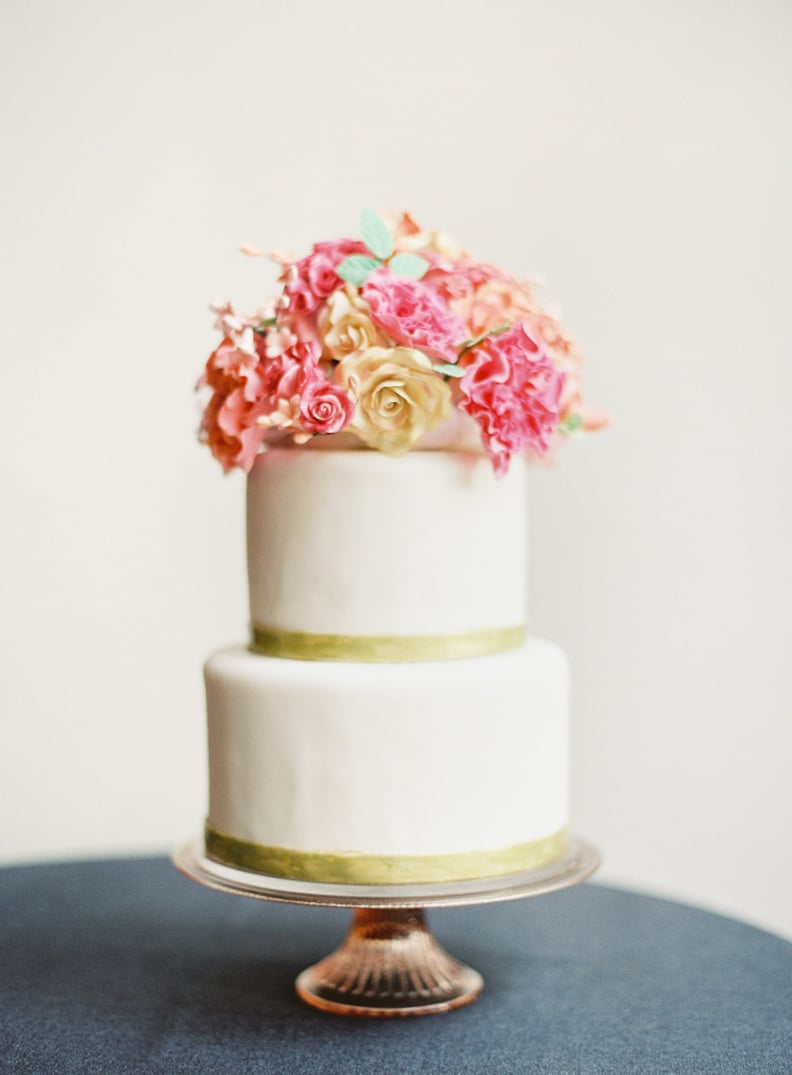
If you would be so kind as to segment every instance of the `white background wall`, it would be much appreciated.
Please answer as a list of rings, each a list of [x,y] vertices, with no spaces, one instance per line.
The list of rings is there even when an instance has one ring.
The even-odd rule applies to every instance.
[[[790,247],[790,6],[784,2],[411,2],[76,3],[6,0],[2,7],[2,431],[0,856],[6,861],[166,850],[200,829],[205,792],[201,661],[211,649],[244,636],[245,622],[241,476],[226,478],[194,438],[198,410],[191,388],[214,342],[207,302],[230,297],[246,308],[269,295],[275,271],[235,252],[241,240],[301,254],[312,241],[353,231],[361,206],[402,208],[455,236],[476,254],[525,275],[542,272],[589,356],[588,395],[614,415],[609,433],[568,448],[555,471],[534,477],[532,627],[566,647],[575,672],[573,781],[576,828],[604,849],[603,879],[721,909],[792,936],[790,626]]]

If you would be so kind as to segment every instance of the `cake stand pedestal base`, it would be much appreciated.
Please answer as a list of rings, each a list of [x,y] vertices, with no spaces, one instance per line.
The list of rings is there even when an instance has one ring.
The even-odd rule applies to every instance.
[[[563,857],[541,868],[508,875],[468,881],[384,886],[304,882],[262,875],[220,863],[207,855],[202,840],[187,844],[173,855],[174,866],[192,880],[219,891],[270,901],[319,906],[346,907],[353,910],[353,920],[346,939],[338,949],[297,976],[296,987],[299,998],[316,1008],[337,1014],[382,1017],[407,1016],[447,1012],[474,1001],[484,987],[481,975],[450,956],[436,941],[426,923],[423,908],[490,903],[550,893],[581,882],[594,872],[600,861],[597,851],[573,836]]]
[[[319,1009],[339,1014],[386,1017],[440,1013],[462,1006],[476,999],[483,987],[482,975],[449,956],[429,931],[422,908],[388,910],[359,908],[354,913],[349,933],[341,946],[322,961],[302,972],[296,980],[297,994],[307,1003]]]

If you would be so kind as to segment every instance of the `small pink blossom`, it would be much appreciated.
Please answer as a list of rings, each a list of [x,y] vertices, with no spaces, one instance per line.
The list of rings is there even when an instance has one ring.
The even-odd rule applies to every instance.
[[[298,340],[297,336],[288,324],[281,324],[280,322],[267,332],[265,340],[265,357],[269,358],[273,358],[277,357],[290,347],[294,345]]]
[[[210,309],[217,315],[214,326],[224,336],[226,345],[231,344],[240,350],[252,355],[259,352],[259,342],[254,331],[264,320],[272,315],[271,309],[258,310],[254,315],[240,314],[236,313],[230,303],[211,305]]]
[[[467,336],[464,323],[448,307],[432,288],[422,282],[391,274],[389,270],[382,268],[371,273],[362,289],[362,294],[370,309],[372,320],[395,342],[404,346],[418,349],[435,358],[453,363],[457,361],[459,350]]]
[[[497,474],[506,473],[512,453],[526,448],[541,456],[548,451],[559,422],[561,396],[564,384],[564,375],[553,363],[545,351],[526,331],[521,323],[502,335],[487,338],[476,348],[459,384],[461,395],[459,407],[479,424],[484,445],[493,462]]]

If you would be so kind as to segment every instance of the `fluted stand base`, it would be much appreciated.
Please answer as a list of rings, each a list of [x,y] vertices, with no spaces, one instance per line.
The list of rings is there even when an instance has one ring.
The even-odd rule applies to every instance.
[[[439,1013],[452,1010],[474,1001],[484,987],[481,975],[450,956],[438,943],[429,930],[422,909],[359,909],[354,910],[351,928],[344,942],[335,952],[300,974],[296,981],[297,994],[307,1003],[322,1010],[340,1014],[380,1017],[405,1016]]]
[[[596,850],[573,836],[563,857],[543,868],[508,875],[448,883],[381,886],[306,882],[258,874],[218,862],[208,856],[202,840],[190,842],[174,854],[174,865],[189,878],[215,890],[265,900],[319,906],[354,908],[353,924],[345,941],[335,952],[297,977],[296,992],[305,1002],[319,1009],[340,1014],[383,1017],[444,1013],[473,1001],[484,987],[481,975],[449,956],[429,932],[422,908],[484,904],[551,893],[581,882],[593,873],[601,860]]]

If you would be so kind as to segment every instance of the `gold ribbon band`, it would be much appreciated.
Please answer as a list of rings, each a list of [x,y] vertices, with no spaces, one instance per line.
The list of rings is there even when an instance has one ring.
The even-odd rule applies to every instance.
[[[205,831],[206,852],[210,857],[228,865],[262,874],[295,880],[323,883],[387,885],[392,884],[443,883],[503,875],[539,868],[561,857],[566,850],[568,837],[567,828],[543,838],[495,850],[427,855],[399,856],[350,853],[309,852],[264,845],[230,836],[213,829],[207,824]]]
[[[268,628],[253,623],[251,627],[250,651],[260,655],[312,661],[384,662],[403,662],[447,660],[498,654],[519,647],[525,639],[526,631],[524,626],[480,630],[451,635],[371,636],[320,634]]]

